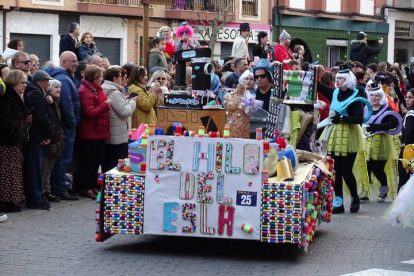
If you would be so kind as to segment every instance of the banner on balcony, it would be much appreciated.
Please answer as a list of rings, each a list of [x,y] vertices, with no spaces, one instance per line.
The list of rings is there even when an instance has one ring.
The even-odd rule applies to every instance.
[[[144,210],[144,234],[246,239],[260,240],[260,223],[261,219],[260,208],[261,202],[262,142],[254,140],[212,138],[153,136],[148,139]]]

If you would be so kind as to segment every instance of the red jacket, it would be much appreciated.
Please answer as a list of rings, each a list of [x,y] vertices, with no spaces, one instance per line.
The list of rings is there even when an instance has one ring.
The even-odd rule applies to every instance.
[[[283,60],[288,60],[292,59],[293,53],[289,48],[284,46],[280,44],[277,44],[275,48],[275,55],[276,61],[283,62]],[[292,68],[288,68],[288,64],[286,62],[283,66],[283,69],[288,70],[292,70]],[[289,54],[290,52],[290,56]]]
[[[80,125],[77,133],[79,138],[86,140],[105,140],[110,138],[109,106],[105,102],[107,98],[101,86],[94,83],[89,82],[84,79],[82,79],[79,89],[79,93],[82,111]]]
[[[167,42],[166,45],[166,49],[165,47],[164,53],[169,54],[167,55],[171,58],[173,58],[174,53],[175,49],[175,45],[173,43]]]

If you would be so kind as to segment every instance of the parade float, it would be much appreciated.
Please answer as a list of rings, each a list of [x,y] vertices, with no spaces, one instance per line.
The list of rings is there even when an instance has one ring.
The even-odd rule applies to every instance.
[[[118,166],[100,177],[98,181],[102,186],[98,200],[100,208],[96,212],[96,241],[102,242],[116,234],[178,236],[253,240],[268,243],[278,243],[295,244],[306,252],[318,226],[323,222],[330,222],[333,205],[335,173],[333,159],[296,148],[297,142],[291,143],[287,137],[283,138],[278,130],[283,124],[278,123],[282,115],[277,107],[281,104],[288,104],[289,99],[284,99],[277,92],[272,100],[273,104],[263,134],[261,127],[256,130],[256,139],[231,138],[230,127],[226,125],[226,111],[220,108],[216,110],[223,112],[222,124],[215,123],[215,129],[208,129],[209,124],[205,125],[199,115],[188,115],[183,122],[174,114],[174,120],[160,120],[160,116],[168,117],[175,112],[194,112],[191,108],[179,108],[165,107],[165,111],[158,114],[160,125],[143,125],[132,131],[129,147],[129,158],[120,160]],[[292,104],[308,106],[312,115],[315,98],[313,87],[316,71],[309,71],[313,79],[305,88],[312,94],[305,100],[296,98]],[[283,82],[283,69],[275,64],[274,90],[282,91],[280,86]],[[199,99],[206,96],[193,94],[193,98],[183,97],[171,97],[185,101],[199,100],[202,107],[212,103]],[[193,84],[204,77],[202,73],[197,76],[194,72],[209,65],[193,65]],[[187,50],[191,52],[182,51],[181,56],[187,57],[198,54],[196,50]],[[210,90],[210,83],[193,90],[204,92]],[[195,111],[202,112],[207,109],[196,107]],[[211,69],[206,68],[207,75]]]

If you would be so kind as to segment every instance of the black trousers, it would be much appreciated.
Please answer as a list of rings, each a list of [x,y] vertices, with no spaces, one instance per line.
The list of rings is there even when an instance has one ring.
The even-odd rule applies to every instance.
[[[88,190],[98,188],[97,180],[98,178],[98,170],[103,160],[105,147],[105,140],[80,140],[80,159],[79,163],[80,167],[79,178],[80,190]]]
[[[127,148],[128,148],[128,144],[126,143],[122,143],[124,144],[113,145],[105,144],[105,152],[104,159],[102,165],[102,172],[104,173],[112,169],[116,166],[117,166],[119,158],[120,159],[124,159],[124,155]]]
[[[336,156],[333,152],[331,155],[335,162],[334,167],[336,172],[335,187],[335,195],[343,198],[343,179],[345,180],[348,187],[350,191],[352,197],[357,198],[358,196],[357,191],[356,180],[352,170],[356,157],[357,153],[347,153],[347,156]]]
[[[385,171],[384,171],[387,161],[373,160],[370,159],[367,163],[368,175],[369,173],[370,181],[371,179],[371,173],[374,173],[375,177],[377,178],[381,185],[382,186],[387,186],[387,177]]]
[[[401,187],[406,184],[410,177],[410,173],[407,173],[405,169],[403,168],[402,161],[398,161],[398,169],[399,177],[398,192],[399,192]],[[404,148],[401,148],[400,152],[399,159],[402,159],[403,155]]]

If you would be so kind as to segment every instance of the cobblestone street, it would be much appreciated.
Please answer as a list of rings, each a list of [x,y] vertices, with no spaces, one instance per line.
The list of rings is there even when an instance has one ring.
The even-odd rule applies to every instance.
[[[135,236],[117,235],[102,243],[94,242],[95,231],[94,210],[99,206],[93,201],[83,199],[72,204],[65,202],[54,204],[54,211],[41,211],[25,210],[21,213],[10,214],[8,220],[0,225],[0,275],[181,275],[286,275],[290,274],[305,275],[341,275],[365,271],[355,275],[414,275],[414,263],[409,261],[414,259],[413,230],[392,228],[380,218],[390,203],[381,204],[374,202],[362,205],[359,213],[354,215],[347,212],[342,215],[334,215],[331,223],[320,225],[306,255],[299,253],[296,247],[264,244],[256,242],[235,240],[189,238],[150,236]]]

